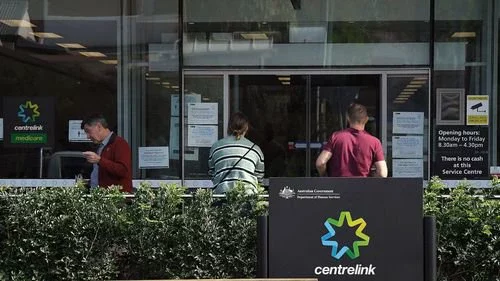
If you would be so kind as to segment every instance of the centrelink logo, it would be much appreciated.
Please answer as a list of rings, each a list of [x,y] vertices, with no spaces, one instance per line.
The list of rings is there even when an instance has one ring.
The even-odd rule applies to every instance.
[[[36,118],[40,116],[39,108],[38,104],[34,103],[33,104],[31,100],[27,100],[25,104],[20,104],[19,106],[19,110],[17,114],[18,117],[26,124],[30,122],[32,123],[36,121]]]
[[[339,260],[346,254],[352,261],[360,256],[359,247],[368,246],[370,237],[363,232],[367,224],[363,218],[360,218],[353,220],[349,211],[342,211],[338,219],[329,218],[323,223],[328,232],[321,237],[322,245],[332,248],[331,255],[334,259]],[[360,264],[346,266],[339,264],[332,266],[318,266],[314,268],[314,273],[317,275],[375,275],[375,271],[376,267],[371,264],[367,266]],[[358,239],[351,244],[353,245],[341,245],[335,240],[336,230],[345,226],[344,222],[351,228],[356,227],[355,235]]]
[[[336,259],[339,259],[345,254],[352,259],[356,259],[360,256],[359,247],[368,245],[370,238],[365,234],[363,232],[367,224],[363,218],[359,218],[353,221],[350,212],[346,211],[342,211],[338,220],[333,219],[329,217],[324,223],[324,225],[329,232],[321,237],[322,245],[332,247],[331,256]],[[360,239],[354,242],[351,248],[346,245],[340,247],[338,242],[330,239],[336,235],[335,227],[340,228],[344,226],[344,221],[346,221],[349,227],[357,227],[355,234]]]

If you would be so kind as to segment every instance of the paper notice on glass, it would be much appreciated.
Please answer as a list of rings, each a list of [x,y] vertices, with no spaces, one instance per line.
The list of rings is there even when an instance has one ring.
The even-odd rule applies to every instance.
[[[193,124],[218,124],[218,103],[189,103],[187,108],[188,116],[188,124],[192,125]]]
[[[82,120],[69,120],[68,123],[68,138],[69,142],[91,142],[91,141],[87,136],[85,132],[81,127]]]
[[[423,159],[393,159],[392,164],[392,169],[393,177],[397,178],[396,177],[400,178],[404,177],[411,178],[423,178]]]
[[[169,146],[158,146],[156,147],[139,147],[139,169],[160,169],[169,167]]]
[[[3,130],[4,132],[3,127],[3,118],[0,118],[0,140],[3,140]]]
[[[198,125],[188,125],[188,146],[193,147],[211,147],[213,143],[217,142],[218,136],[218,126]]]
[[[424,130],[424,112],[393,112],[393,134],[423,134]]]
[[[179,160],[180,151],[179,146],[180,139],[179,138],[179,117],[171,117],[170,122],[170,142],[169,140],[170,146],[170,159]],[[199,149],[195,147],[186,147],[185,152],[184,159],[191,161],[198,161]]]
[[[187,105],[191,103],[201,103],[201,94],[191,93],[193,94],[188,94],[184,95],[185,109],[184,115],[187,116],[187,113],[188,109]],[[172,95],[171,98],[171,116],[179,116],[179,106],[180,104],[179,95]]]
[[[423,158],[423,136],[392,136],[392,158]]]

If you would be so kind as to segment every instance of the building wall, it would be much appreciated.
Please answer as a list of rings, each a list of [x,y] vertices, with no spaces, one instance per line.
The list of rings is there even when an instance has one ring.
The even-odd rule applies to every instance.
[[[498,22],[498,1],[444,0],[425,1],[415,0],[396,1],[386,0],[341,1],[336,0],[290,1],[239,0],[223,1],[200,0],[138,1],[75,1],[70,5],[63,1],[0,0],[0,119],[13,109],[3,106],[16,98],[53,98],[52,142],[35,145],[13,145],[8,142],[9,130],[3,130],[0,151],[0,179],[48,178],[46,168],[53,152],[88,150],[92,145],[73,136],[77,129],[73,126],[88,113],[101,112],[108,116],[113,129],[128,140],[133,149],[134,179],[171,180],[209,179],[205,170],[206,146],[192,147],[187,133],[199,128],[189,126],[187,115],[189,102],[217,103],[217,124],[217,138],[224,135],[228,114],[241,104],[239,92],[246,76],[231,74],[226,71],[270,71],[274,70],[305,71],[309,78],[303,81],[305,86],[319,78],[306,71],[324,71],[325,76],[335,74],[339,70],[373,70],[381,76],[390,88],[378,93],[387,103],[377,105],[376,112],[386,109],[388,114],[398,109],[391,104],[391,85],[396,87],[402,78],[386,71],[430,69],[430,91],[422,92],[419,102],[404,109],[425,112],[426,120],[424,154],[426,171],[424,177],[438,175],[450,179],[489,179],[491,166],[497,166],[498,158],[497,144]],[[168,161],[155,168],[148,167],[139,151],[139,147],[168,152]],[[438,135],[446,134],[479,134],[483,141],[469,140],[446,144]],[[467,111],[467,105],[472,106],[476,96],[488,106],[479,109],[487,111],[486,122],[467,119],[480,114],[479,110]],[[376,134],[386,138],[387,153],[392,153],[390,128],[377,128]],[[458,167],[451,156],[470,157],[475,154],[475,160]],[[285,102],[281,95],[255,95],[265,104],[268,97],[277,103]],[[287,146],[291,133],[283,132],[278,140]],[[278,107],[270,108],[266,105],[255,111],[280,112]],[[77,164],[66,173],[83,172]],[[305,153],[305,159],[313,158],[315,151]],[[261,86],[253,85],[246,88],[249,93]],[[181,78],[185,71],[199,73]],[[314,96],[310,93],[303,98]]]

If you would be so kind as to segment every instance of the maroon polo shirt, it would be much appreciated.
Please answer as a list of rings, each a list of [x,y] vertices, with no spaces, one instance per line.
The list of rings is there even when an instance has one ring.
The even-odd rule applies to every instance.
[[[381,141],[363,130],[361,131],[351,128],[346,129],[333,133],[327,143],[323,146],[323,150],[331,152],[332,156],[328,162],[327,167],[327,172],[329,176],[336,177],[367,177],[370,173],[370,168],[375,162],[384,160],[384,156]]]

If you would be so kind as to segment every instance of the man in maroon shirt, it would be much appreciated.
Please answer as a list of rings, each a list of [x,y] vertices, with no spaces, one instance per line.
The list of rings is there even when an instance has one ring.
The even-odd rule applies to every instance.
[[[381,142],[376,138],[364,130],[368,120],[368,116],[366,107],[359,104],[352,104],[348,110],[347,117],[349,124],[349,128],[333,133],[327,143],[322,150],[316,161],[316,167],[320,176],[345,177],[365,177],[369,176],[372,165],[376,168],[375,176],[380,177],[387,177],[387,165],[385,161]],[[328,164],[328,172],[327,169],[327,162]]]
[[[90,183],[91,187],[107,187],[113,185],[120,185],[123,192],[132,192],[132,179],[131,156],[131,151],[130,147],[125,139],[117,135],[108,128],[108,124],[104,116],[100,114],[93,114],[82,121],[81,127],[85,132],[90,140],[99,146],[97,151],[86,151],[82,153],[88,162],[93,164],[93,169],[91,174]]]

